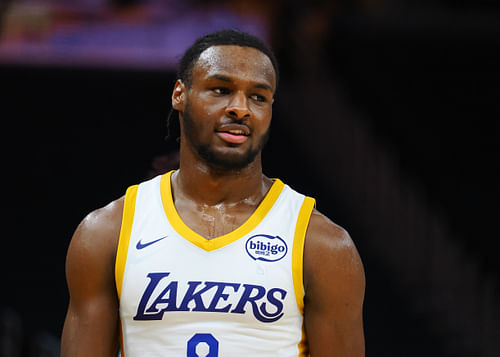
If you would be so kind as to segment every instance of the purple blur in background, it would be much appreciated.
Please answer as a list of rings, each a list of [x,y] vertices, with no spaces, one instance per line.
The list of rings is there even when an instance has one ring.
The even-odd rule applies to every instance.
[[[143,1],[127,6],[113,6],[108,2],[99,0],[48,1],[43,4],[32,1],[16,1],[6,6],[0,41],[0,64],[22,64],[91,67],[167,70],[175,68],[176,63],[188,45],[201,35],[223,28],[234,28],[254,34],[269,42],[269,27],[264,17],[255,12],[242,12],[230,6],[216,3],[201,6],[199,2],[185,1],[181,3],[170,1]]]

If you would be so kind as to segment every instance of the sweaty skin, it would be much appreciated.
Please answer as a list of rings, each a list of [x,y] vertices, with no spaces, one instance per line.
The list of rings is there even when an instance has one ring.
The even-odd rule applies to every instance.
[[[178,79],[172,93],[172,106],[178,111],[181,127],[180,168],[171,178],[175,206],[180,216],[189,227],[208,240],[231,232],[248,219],[272,185],[272,181],[263,175],[260,152],[271,122],[273,97],[276,86],[274,69],[268,57],[256,49],[237,46],[214,46],[204,51],[194,66],[192,83],[188,86]],[[311,356],[364,357],[364,340],[362,320],[362,308],[365,284],[363,267],[357,251],[348,233],[319,212],[314,210],[307,230],[304,250],[305,326]],[[114,277],[114,265],[123,209],[123,197],[91,213],[84,219],[74,233],[67,255],[66,270],[70,299],[62,337],[62,357],[94,356],[115,357],[119,336],[119,309]],[[257,153],[248,165],[240,167],[253,151]],[[190,133],[185,133],[186,113],[189,117]]]

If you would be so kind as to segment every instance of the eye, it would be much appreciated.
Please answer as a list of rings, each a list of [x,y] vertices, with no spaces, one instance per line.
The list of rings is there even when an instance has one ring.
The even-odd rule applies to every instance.
[[[228,94],[229,93],[229,89],[224,87],[214,87],[216,88],[212,88],[212,91],[217,94],[220,95]]]
[[[261,95],[257,94],[254,94],[250,96],[251,99],[259,102],[266,102],[267,100],[267,98]]]

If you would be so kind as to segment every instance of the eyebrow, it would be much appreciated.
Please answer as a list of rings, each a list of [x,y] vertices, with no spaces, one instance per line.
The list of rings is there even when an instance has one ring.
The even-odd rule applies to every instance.
[[[219,74],[216,74],[212,75],[207,78],[208,80],[215,79],[230,83],[233,80],[229,77],[224,75]],[[265,83],[257,83],[253,86],[256,88],[268,90],[272,92],[273,91],[271,86]]]

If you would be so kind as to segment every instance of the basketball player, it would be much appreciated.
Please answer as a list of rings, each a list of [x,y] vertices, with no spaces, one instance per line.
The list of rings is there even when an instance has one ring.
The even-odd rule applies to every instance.
[[[62,339],[62,355],[66,357],[87,356],[116,356],[119,342],[124,357],[170,356],[315,356],[358,357],[364,355],[364,339],[362,323],[362,307],[364,292],[364,271],[357,251],[347,232],[314,209],[315,200],[296,192],[279,180],[266,177],[262,174],[261,151],[268,137],[274,96],[278,79],[278,68],[273,54],[260,40],[245,33],[229,30],[210,34],[201,38],[187,51],[180,64],[179,78],[173,87],[172,106],[178,113],[180,124],[180,168],[129,188],[123,197],[88,215],[76,230],[69,248],[66,267],[70,298]]]

